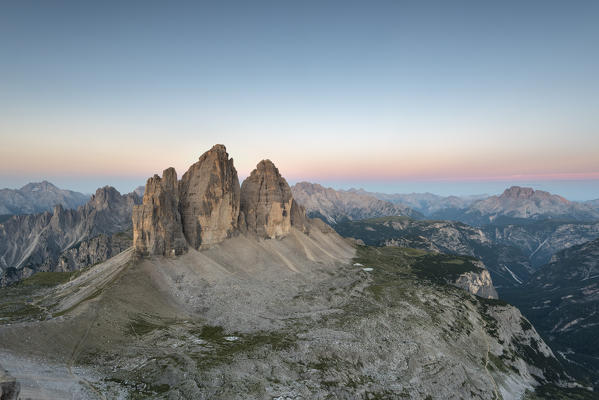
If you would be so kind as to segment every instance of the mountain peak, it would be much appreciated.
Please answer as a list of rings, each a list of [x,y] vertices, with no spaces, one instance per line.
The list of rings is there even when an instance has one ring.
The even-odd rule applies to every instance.
[[[534,190],[533,188],[529,187],[512,186],[504,191],[502,195],[498,198],[505,199],[527,199],[554,200],[566,204],[571,203],[566,199],[558,195],[552,194],[548,192],[540,190]]]
[[[29,192],[44,191],[56,191],[60,189],[53,184],[45,180],[44,181],[38,182],[32,182],[25,185],[19,190]]]

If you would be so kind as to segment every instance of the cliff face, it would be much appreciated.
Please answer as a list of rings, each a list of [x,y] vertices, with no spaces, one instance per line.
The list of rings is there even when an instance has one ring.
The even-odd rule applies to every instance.
[[[210,247],[237,233],[255,234],[263,238],[281,238],[288,234],[292,226],[307,233],[308,227],[304,209],[295,202],[288,184],[270,160],[262,160],[240,188],[237,172],[223,145],[215,145],[212,149],[203,154],[197,163],[193,164],[178,183],[174,168],[165,169],[162,179],[156,175],[147,181],[142,205],[136,207],[133,213],[134,245],[140,255],[177,255],[186,251],[188,247],[198,249]]]
[[[480,297],[486,298],[497,299],[498,295],[493,284],[490,274],[482,262],[478,262],[478,266],[483,270],[479,272],[467,272],[459,276],[452,284]]]
[[[38,214],[14,216],[0,224],[0,285],[11,283],[39,271],[52,271],[81,268],[91,264],[77,262],[77,260],[87,259],[87,252],[81,249],[86,255],[72,255],[73,251],[78,253],[81,245],[101,235],[110,235],[131,229],[131,214],[134,204],[139,203],[139,197],[134,193],[122,195],[114,188],[107,186],[97,190],[88,203],[75,210],[65,209],[59,205],[55,207],[52,213],[48,212]],[[92,249],[94,262],[102,261],[113,255],[110,251],[94,251],[92,243]],[[68,260],[65,265],[64,257]]]
[[[183,225],[183,232],[190,246],[195,248],[206,247],[221,242],[232,234],[237,227],[240,201],[240,187],[233,159],[229,159],[224,145],[215,145],[212,149],[201,156],[198,162],[192,165],[179,182],[179,210]]]
[[[270,160],[262,160],[244,182],[241,188],[241,204],[240,225],[245,226],[247,231],[255,233],[259,236],[269,238],[281,237],[287,235],[291,227],[291,211],[293,199],[289,186],[278,170]]]
[[[151,254],[176,255],[184,253],[187,249],[187,243],[183,234],[181,219],[178,209],[178,185],[176,173],[174,168],[168,168],[163,173],[162,179],[157,175],[148,179],[142,204],[134,208],[132,216],[133,226],[133,243],[139,253],[144,255]]]

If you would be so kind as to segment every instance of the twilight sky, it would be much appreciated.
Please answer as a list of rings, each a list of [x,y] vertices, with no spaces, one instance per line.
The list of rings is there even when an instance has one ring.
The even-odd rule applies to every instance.
[[[241,177],[246,176],[260,159],[271,158],[289,181],[308,180],[342,188],[356,187],[389,192],[428,191],[441,194],[495,193],[512,184],[531,185],[578,200],[599,197],[599,1],[408,2],[394,1],[283,1],[145,2],[16,1],[0,3],[0,187],[17,187],[29,181],[49,180],[62,187],[87,192],[107,183],[127,192],[170,165],[180,174],[214,143],[225,143]]]

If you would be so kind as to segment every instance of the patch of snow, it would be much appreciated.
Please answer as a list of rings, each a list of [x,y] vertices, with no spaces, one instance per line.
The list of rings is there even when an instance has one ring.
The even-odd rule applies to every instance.
[[[231,342],[239,340],[239,337],[235,336],[227,336],[225,337],[224,338],[224,339]]]
[[[363,271],[369,272],[373,271],[373,268],[367,267],[366,268],[362,268]]]
[[[363,267],[362,266],[364,265],[360,263],[354,263],[353,266]]]

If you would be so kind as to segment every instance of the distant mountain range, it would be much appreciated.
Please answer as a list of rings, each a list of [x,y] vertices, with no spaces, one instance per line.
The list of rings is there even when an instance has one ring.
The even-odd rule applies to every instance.
[[[409,207],[425,216],[431,216],[438,212],[450,209],[461,210],[466,208],[474,202],[489,197],[485,194],[466,196],[441,196],[430,193],[391,194],[376,192],[368,192],[362,189],[350,189],[349,192],[357,193],[365,195],[370,195],[382,200],[388,201],[395,204],[401,204]]]
[[[366,196],[370,196],[399,205],[409,207],[430,219],[449,220],[461,221],[470,225],[507,224],[535,220],[543,220],[548,219],[574,221],[599,221],[599,199],[585,202],[575,202],[551,193],[526,187],[512,186],[498,196],[479,195],[462,197],[454,196],[443,197],[429,193],[395,194],[368,192],[361,189],[351,189],[350,192]]]
[[[358,220],[368,218],[373,218],[387,216],[410,216],[416,218],[423,218],[423,215],[407,206],[379,199],[373,195],[366,192],[352,190],[346,191],[327,188],[315,183],[301,182],[296,184],[291,188],[294,198],[305,207],[308,216],[320,218],[326,222],[333,225],[343,220]]]
[[[66,209],[74,209],[86,203],[91,197],[88,195],[73,191],[60,189],[51,183],[46,181],[35,183],[30,183],[19,189],[0,189],[0,215],[30,214],[39,213],[46,211],[51,211],[55,205],[60,205]]]
[[[506,190],[499,196],[492,196],[475,202],[463,212],[459,219],[464,222],[476,225],[482,225],[493,223],[513,222],[519,220],[537,220],[548,219],[586,221],[599,220],[599,211],[586,204],[570,201],[560,196],[544,191],[523,187],[513,186]]]

